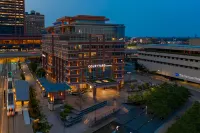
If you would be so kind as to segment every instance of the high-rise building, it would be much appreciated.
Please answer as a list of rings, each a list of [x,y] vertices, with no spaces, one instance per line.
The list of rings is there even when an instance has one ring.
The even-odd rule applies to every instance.
[[[24,0],[0,0],[0,34],[9,35],[23,35],[24,33],[24,13],[25,9],[24,4]]]
[[[65,82],[70,85],[72,89],[87,88],[97,88],[101,87],[105,88],[110,87],[115,87],[120,88],[124,83],[124,48],[125,26],[122,24],[110,24],[106,23],[109,19],[103,16],[93,16],[80,15],[72,17],[63,17],[57,20],[52,27],[47,28],[48,33],[43,37],[42,52],[43,67],[47,72],[48,77],[56,81],[61,82]]]
[[[25,15],[25,30],[26,28],[25,34],[28,35],[41,35],[42,31],[43,31],[45,26],[43,25],[45,25],[44,22],[44,15],[43,15],[38,12],[32,11],[29,13],[26,12]]]

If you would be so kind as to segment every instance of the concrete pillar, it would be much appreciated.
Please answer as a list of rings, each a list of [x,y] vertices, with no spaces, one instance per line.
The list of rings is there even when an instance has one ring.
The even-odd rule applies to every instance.
[[[54,103],[49,101],[48,102],[48,107],[50,111],[53,111],[54,109]]]
[[[121,90],[120,89],[120,85],[121,84],[117,85],[117,91]]]
[[[96,89],[98,88],[94,87],[93,88],[93,98],[96,99]]]

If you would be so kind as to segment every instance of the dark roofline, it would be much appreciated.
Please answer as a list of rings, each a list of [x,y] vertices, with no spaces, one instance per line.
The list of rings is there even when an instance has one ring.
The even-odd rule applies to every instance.
[[[102,21],[109,21],[109,19],[104,16],[99,16],[85,15],[77,15],[72,17],[70,16],[65,16],[57,19],[56,21],[62,21],[67,20],[71,21],[74,20],[72,21],[77,20],[95,20],[99,21],[97,20]]]

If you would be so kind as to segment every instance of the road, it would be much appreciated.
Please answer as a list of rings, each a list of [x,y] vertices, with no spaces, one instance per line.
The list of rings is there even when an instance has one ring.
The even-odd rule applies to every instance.
[[[4,105],[4,89],[6,95],[7,87],[7,80],[6,76],[8,72],[8,67],[12,72],[14,77],[17,75],[14,75],[16,71],[17,67],[17,65],[16,64],[12,64],[9,66],[5,61],[4,64],[0,64],[0,109],[1,107],[0,114],[0,133],[32,133],[24,129],[24,123],[23,116],[21,115],[17,115],[13,117],[7,117],[6,110],[6,102]],[[6,100],[6,97],[5,98]]]
[[[4,100],[5,102],[4,97],[5,82],[5,72],[6,64],[1,64],[0,75],[0,127],[1,131],[0,132],[2,133],[6,132],[5,131],[3,127],[5,126],[3,126],[5,121],[5,117],[6,113],[4,107]]]

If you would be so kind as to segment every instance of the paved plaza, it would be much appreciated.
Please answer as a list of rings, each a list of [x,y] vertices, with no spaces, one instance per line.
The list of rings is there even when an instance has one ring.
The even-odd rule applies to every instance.
[[[83,132],[92,131],[92,129],[90,129],[88,124],[92,118],[93,119],[95,116],[99,116],[113,109],[114,105],[121,108],[126,111],[127,109],[120,105],[126,101],[129,94],[126,90],[130,86],[126,86],[119,91],[113,88],[114,89],[97,89],[97,102],[108,101],[109,106],[103,108],[96,111],[96,115],[94,111],[90,113],[84,117],[83,121],[70,127],[66,128],[64,126],[62,122],[59,118],[57,113],[54,111],[50,111],[47,106],[47,99],[42,97],[41,92],[41,90],[39,86],[35,81],[32,75],[28,69],[27,65],[23,64],[23,69],[25,73],[26,78],[28,82],[36,87],[38,99],[40,100],[40,105],[42,106],[42,110],[47,117],[48,120],[53,126],[50,132],[51,133],[59,132],[60,133],[79,133]],[[66,98],[65,102],[71,105],[76,109],[79,110],[87,108],[95,104],[95,102],[92,95],[94,93],[90,92],[86,92],[88,93],[83,94],[81,98],[78,96],[71,95],[67,95]],[[148,75],[135,74],[133,77],[138,80],[138,84],[146,82],[151,82],[155,84],[159,84],[165,81],[163,81],[155,78],[150,75],[146,76]],[[130,77],[126,78],[130,80]],[[129,76],[131,75],[127,75],[125,76]],[[94,129],[97,130],[98,128]]]

